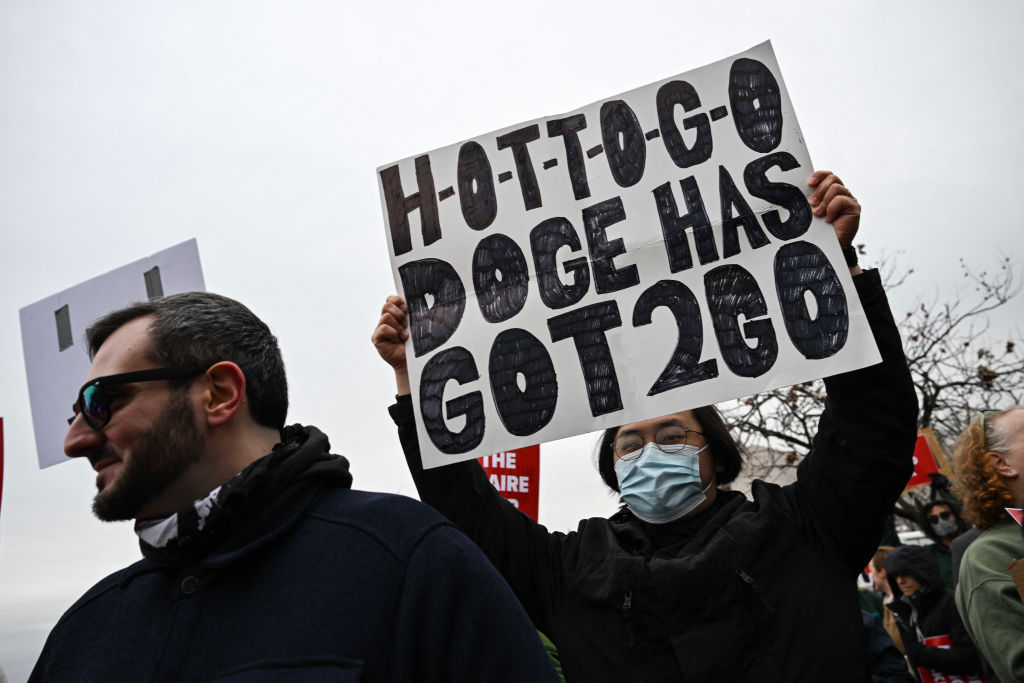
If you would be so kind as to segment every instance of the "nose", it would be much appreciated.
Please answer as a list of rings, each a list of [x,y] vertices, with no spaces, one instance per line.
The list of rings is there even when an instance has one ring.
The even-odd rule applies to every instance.
[[[88,456],[90,452],[102,444],[105,439],[102,431],[92,430],[81,415],[77,415],[71,424],[66,434],[63,445],[65,454],[71,458]]]

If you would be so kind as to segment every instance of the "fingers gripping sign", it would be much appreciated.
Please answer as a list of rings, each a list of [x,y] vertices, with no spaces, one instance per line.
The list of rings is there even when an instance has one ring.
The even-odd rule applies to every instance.
[[[408,394],[410,389],[406,359],[405,341],[409,338],[407,315],[407,306],[404,299],[396,295],[390,295],[386,300],[382,308],[381,316],[372,335],[371,340],[382,359],[390,365],[395,371],[398,394]]]
[[[817,171],[809,178],[808,183],[814,190],[809,198],[813,214],[824,219],[833,226],[841,247],[850,247],[859,227],[861,208],[859,203],[839,177],[830,171]]]

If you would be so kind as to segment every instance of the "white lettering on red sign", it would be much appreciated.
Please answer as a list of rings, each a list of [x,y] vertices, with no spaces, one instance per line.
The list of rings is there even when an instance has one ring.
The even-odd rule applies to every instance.
[[[529,476],[524,476],[491,474],[489,478],[492,485],[500,492],[506,492],[529,493]]]
[[[482,463],[484,468],[503,469],[516,469],[516,452],[500,452],[482,457]]]

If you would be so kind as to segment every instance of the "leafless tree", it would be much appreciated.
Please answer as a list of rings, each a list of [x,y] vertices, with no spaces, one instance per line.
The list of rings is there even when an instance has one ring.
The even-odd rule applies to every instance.
[[[1018,326],[1001,338],[990,334],[991,318],[1019,294],[1022,288],[1010,258],[1002,258],[993,270],[974,270],[961,260],[961,284],[949,299],[936,295],[918,302],[897,321],[903,336],[907,359],[920,404],[919,427],[931,427],[941,443],[950,447],[980,408],[1003,407],[1024,403],[1024,336]],[[778,472],[794,467],[809,449],[824,405],[824,384],[819,380],[750,396],[723,406],[742,444],[760,455],[749,464],[749,476],[778,478]],[[897,259],[885,258],[881,268],[887,291],[905,285],[914,270],[901,266]],[[896,512],[908,519],[919,505],[936,492],[922,491],[904,497]]]

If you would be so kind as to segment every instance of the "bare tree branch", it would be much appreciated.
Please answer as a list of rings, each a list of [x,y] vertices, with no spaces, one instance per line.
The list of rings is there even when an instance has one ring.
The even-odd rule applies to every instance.
[[[927,300],[920,300],[898,321],[912,378],[920,401],[919,427],[931,427],[942,444],[952,444],[980,408],[1003,407],[1020,404],[1024,396],[1024,337],[1018,327],[1005,338],[992,338],[989,319],[1020,293],[1023,287],[1009,258],[1002,256],[993,270],[975,270],[960,260],[962,286],[942,301],[936,294]],[[750,462],[751,473],[757,476],[780,467],[794,467],[808,451],[826,400],[823,382],[814,381],[755,395],[721,406],[744,448],[759,453],[759,462]],[[906,284],[913,271],[891,257],[883,257],[880,269],[888,291]],[[927,490],[905,495],[896,508],[897,516],[911,520],[930,494]]]

